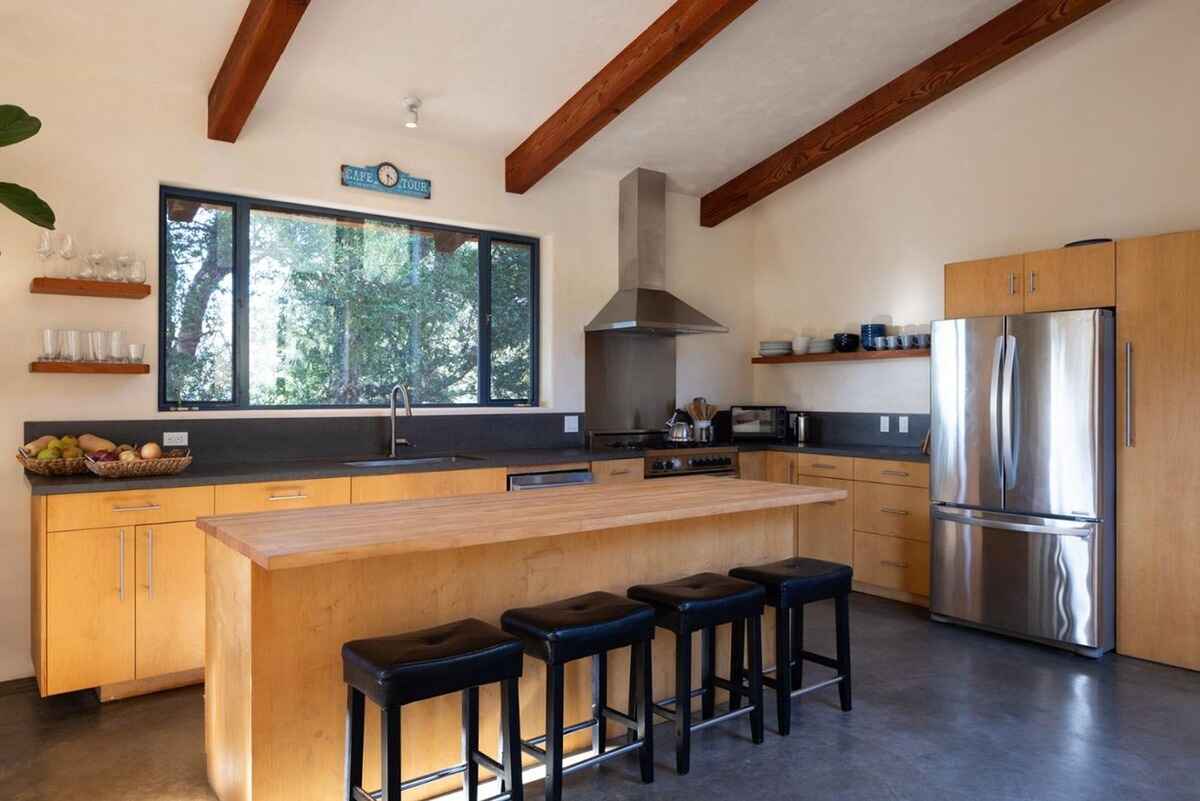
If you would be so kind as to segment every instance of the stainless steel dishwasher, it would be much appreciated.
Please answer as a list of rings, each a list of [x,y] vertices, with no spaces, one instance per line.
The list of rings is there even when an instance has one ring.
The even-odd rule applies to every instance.
[[[594,478],[590,470],[584,469],[570,469],[572,470],[554,471],[512,475],[508,477],[508,491],[519,491],[541,489],[550,489],[586,485],[594,483]]]

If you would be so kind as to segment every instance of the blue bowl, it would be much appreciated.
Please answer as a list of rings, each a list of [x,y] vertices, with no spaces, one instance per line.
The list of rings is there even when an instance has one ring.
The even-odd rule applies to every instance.
[[[882,324],[863,324],[861,327],[861,338],[862,347],[866,350],[875,350],[874,341],[876,337],[886,336],[886,325]]]

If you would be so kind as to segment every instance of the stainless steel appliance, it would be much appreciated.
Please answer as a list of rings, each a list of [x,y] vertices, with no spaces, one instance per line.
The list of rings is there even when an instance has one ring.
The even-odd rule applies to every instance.
[[[931,361],[931,609],[934,619],[965,624],[1032,639],[1096,657],[1114,646],[1114,512],[1114,322],[1111,310],[1085,310],[934,322]]]
[[[732,435],[734,440],[755,440],[786,441],[789,430],[789,416],[786,406],[768,405],[737,405],[731,407]]]
[[[804,444],[816,441],[815,434],[815,419],[806,412],[800,412],[792,413],[791,418],[791,426],[792,440],[799,444]]]
[[[663,434],[638,431],[611,431],[607,432],[591,432],[589,436],[589,447],[594,450],[616,449],[630,452],[631,456],[640,453],[644,459],[644,477],[650,479],[701,474],[736,477],[738,472],[738,452],[735,446],[702,446],[694,443],[672,444]]]
[[[590,470],[576,470],[551,471],[535,473],[512,475],[508,477],[508,491],[521,491],[537,489],[547,489],[586,485],[594,482],[594,478]]]

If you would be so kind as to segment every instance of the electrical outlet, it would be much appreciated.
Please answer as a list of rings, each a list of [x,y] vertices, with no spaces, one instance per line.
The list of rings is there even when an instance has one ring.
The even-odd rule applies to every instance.
[[[188,447],[188,432],[164,432],[162,438],[162,445],[169,447]]]
[[[577,433],[579,430],[579,415],[565,415],[563,418],[563,433]]]
[[[881,433],[888,433],[890,430],[890,420],[889,416],[885,415],[880,415],[880,427],[879,429]]]
[[[898,433],[902,434],[906,434],[909,430],[908,425],[909,420],[908,416],[898,416]]]

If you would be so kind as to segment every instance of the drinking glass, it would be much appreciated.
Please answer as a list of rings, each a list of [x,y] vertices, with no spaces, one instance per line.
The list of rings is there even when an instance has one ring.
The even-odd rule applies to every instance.
[[[107,361],[107,333],[104,331],[96,330],[88,332],[88,339],[90,344],[90,348],[94,361],[99,362]]]
[[[146,280],[146,268],[144,262],[139,259],[133,261],[130,265],[126,276],[126,280],[132,283],[143,284]]]
[[[144,362],[145,344],[137,344],[131,343],[127,345],[128,357],[128,362],[138,364]]]
[[[78,330],[63,330],[59,332],[59,347],[60,357],[63,361],[76,362],[81,360],[80,333]]]
[[[114,263],[114,271],[117,277],[109,280],[120,281],[127,281],[131,270],[131,266],[134,260],[132,253],[126,252],[122,252],[116,259]]]
[[[121,330],[108,332],[109,350],[109,357],[112,362],[121,362],[125,360],[126,353],[125,344],[125,331]]]
[[[42,350],[40,359],[44,361],[52,361],[56,359],[58,355],[58,330],[48,328],[42,330]]]
[[[97,280],[101,277],[103,268],[104,256],[103,252],[99,250],[94,250],[89,252],[84,261],[85,266],[80,269],[79,277],[86,280]]]
[[[124,268],[120,260],[121,256],[105,262],[103,275],[101,276],[103,280],[111,282],[119,282],[124,280]]]

